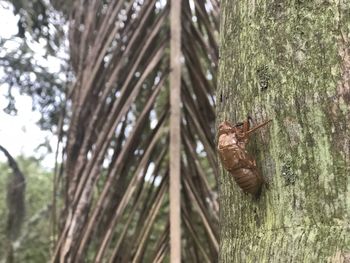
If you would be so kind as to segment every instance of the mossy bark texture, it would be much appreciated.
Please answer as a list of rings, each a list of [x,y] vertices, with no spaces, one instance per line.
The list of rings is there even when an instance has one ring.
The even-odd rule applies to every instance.
[[[217,92],[217,122],[225,121],[239,122],[251,116],[256,124],[271,118],[273,122],[252,135],[248,150],[256,159],[259,168],[268,185],[257,200],[242,192],[228,173],[222,169],[220,180],[220,207],[221,233],[220,262],[346,262],[350,257],[350,1],[344,0],[296,0],[292,1],[272,0],[222,0],[219,86]]]

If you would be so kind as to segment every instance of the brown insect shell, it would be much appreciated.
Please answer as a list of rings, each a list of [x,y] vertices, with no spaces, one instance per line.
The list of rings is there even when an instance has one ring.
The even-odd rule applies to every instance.
[[[248,138],[249,122],[247,121],[242,124],[244,125],[234,126],[226,121],[219,125],[218,136],[218,150],[220,158],[224,167],[234,178],[237,183],[243,191],[256,195],[260,192],[261,187],[264,181],[262,177],[258,172],[255,160],[250,156],[245,147],[248,142]]]

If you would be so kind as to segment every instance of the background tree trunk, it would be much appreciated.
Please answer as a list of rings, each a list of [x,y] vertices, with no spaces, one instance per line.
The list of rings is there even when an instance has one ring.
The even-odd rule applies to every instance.
[[[220,186],[221,202],[220,213],[221,229],[220,262],[341,262],[350,258],[350,177],[350,117],[349,113],[350,95],[350,1],[236,1],[222,0],[220,68],[217,108],[218,123],[224,120],[240,122],[250,115],[256,124],[268,119],[273,119],[272,124],[262,129],[252,137],[249,148],[250,153],[254,155],[264,177],[269,183],[269,189],[264,188],[260,198],[256,201],[241,191],[227,172],[222,172]]]

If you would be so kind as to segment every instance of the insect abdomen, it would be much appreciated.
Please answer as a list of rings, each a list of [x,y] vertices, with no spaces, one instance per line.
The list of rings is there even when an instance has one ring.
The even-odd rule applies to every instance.
[[[243,168],[241,168],[234,171],[230,172],[234,178],[236,182],[243,191],[249,193],[253,195],[256,195],[260,190],[263,183],[263,181],[260,177],[256,170],[249,169]]]

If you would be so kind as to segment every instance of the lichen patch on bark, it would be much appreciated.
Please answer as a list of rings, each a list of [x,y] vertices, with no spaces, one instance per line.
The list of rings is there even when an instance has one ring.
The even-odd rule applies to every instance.
[[[338,44],[338,51],[340,58],[341,64],[341,76],[337,89],[337,95],[343,97],[345,103],[346,103],[350,105],[350,41],[348,36],[347,36],[342,32],[340,32],[341,35]]]

